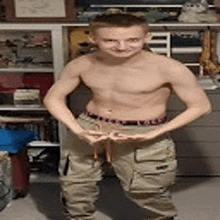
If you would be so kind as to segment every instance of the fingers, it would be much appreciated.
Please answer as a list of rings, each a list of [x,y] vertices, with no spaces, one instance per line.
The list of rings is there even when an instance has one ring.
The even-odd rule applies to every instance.
[[[104,144],[109,141],[110,141],[110,140],[109,136],[103,136],[99,137],[95,138],[97,137],[91,137],[89,138],[90,142],[90,145],[94,145],[92,146],[96,145],[100,145]]]
[[[121,133],[117,131],[113,131],[115,132],[111,132],[109,135],[110,140],[117,142],[127,142],[129,139],[129,135]]]
[[[86,134],[94,136],[98,136],[107,135],[109,134],[106,132],[100,131],[88,130],[90,131],[86,131]]]
[[[109,135],[109,136],[112,141],[123,143],[124,142],[130,142],[134,141],[135,142],[140,141],[144,141],[146,140],[143,135],[139,134],[131,135],[133,134],[126,134],[115,131],[113,132]]]
[[[120,131],[113,131],[109,133],[97,131],[87,131],[80,135],[80,138],[84,140],[91,145],[101,144],[109,140],[120,143],[122,143],[130,141],[144,141],[147,139],[142,135],[138,134],[134,135],[130,134],[120,133]]]
[[[103,141],[109,139],[109,135],[106,133],[100,131],[86,130],[82,132],[77,136],[81,139],[85,141],[91,145],[95,145],[95,144]]]

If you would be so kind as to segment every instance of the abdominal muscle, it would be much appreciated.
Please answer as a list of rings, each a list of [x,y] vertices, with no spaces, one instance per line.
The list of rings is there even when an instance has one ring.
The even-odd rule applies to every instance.
[[[130,94],[122,93],[115,91],[110,91],[100,92],[94,91],[92,99],[89,102],[86,107],[87,111],[91,112],[100,116],[112,119],[125,120],[150,120],[158,118],[161,118],[166,115],[166,104],[170,94],[170,90],[166,87],[162,87],[150,93],[146,93]]]

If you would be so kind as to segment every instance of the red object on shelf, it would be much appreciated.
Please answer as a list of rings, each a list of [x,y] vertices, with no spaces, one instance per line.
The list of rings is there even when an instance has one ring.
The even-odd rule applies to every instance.
[[[44,97],[48,90],[52,85],[54,83],[54,79],[53,74],[45,73],[25,73],[24,75],[23,82],[26,88],[36,88],[40,89],[40,93],[41,97]]]
[[[29,177],[30,173],[29,168],[29,164],[27,152],[27,149],[25,149],[19,154],[12,154],[10,155],[11,161],[12,182],[13,189],[15,194],[18,194],[13,197],[23,197],[27,194],[29,186]]]
[[[31,89],[39,89],[40,91],[40,96],[42,100],[48,90],[52,85],[54,82],[54,78],[52,73],[26,73],[20,74],[12,73],[8,73],[1,76],[0,77],[0,92],[3,93],[8,94],[12,94],[14,93],[16,89],[26,88],[26,89],[30,88]]]

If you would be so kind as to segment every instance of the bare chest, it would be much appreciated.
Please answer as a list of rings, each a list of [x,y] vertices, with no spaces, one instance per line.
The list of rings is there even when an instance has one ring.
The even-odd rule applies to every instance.
[[[122,93],[140,93],[142,92],[149,93],[158,89],[165,83],[163,79],[162,74],[157,67],[150,66],[150,68],[144,67],[115,67],[107,66],[103,67],[94,65],[90,70],[81,74],[82,79],[88,87],[89,87],[94,91],[114,91]]]

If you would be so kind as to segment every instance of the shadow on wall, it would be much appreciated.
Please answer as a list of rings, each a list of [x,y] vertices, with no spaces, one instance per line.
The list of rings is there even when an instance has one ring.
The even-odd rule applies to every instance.
[[[195,138],[193,138],[193,131],[188,126],[187,128],[183,128],[176,131],[171,135],[175,141],[176,149],[178,164],[177,177],[185,177],[183,178],[198,177],[193,179],[193,181],[189,181],[189,183],[185,184],[178,184],[178,180],[172,189],[172,191],[182,191],[198,184],[202,184],[203,182],[210,181],[208,177],[213,176],[213,170],[211,160],[208,156],[207,152],[203,150],[207,147],[207,143],[203,142],[195,141]],[[206,177],[208,178],[201,178]]]

